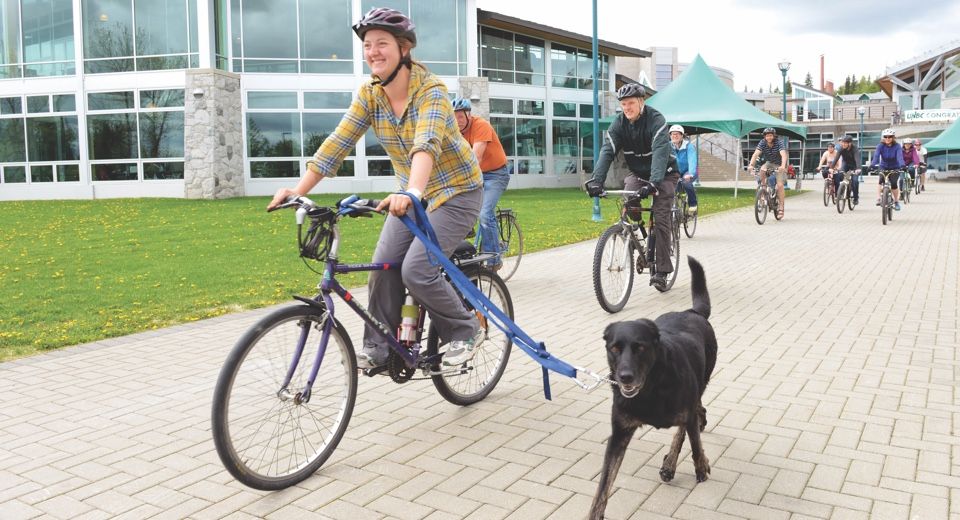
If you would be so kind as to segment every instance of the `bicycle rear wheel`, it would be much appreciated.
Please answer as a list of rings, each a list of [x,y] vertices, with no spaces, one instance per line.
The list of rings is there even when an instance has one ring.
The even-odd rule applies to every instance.
[[[660,292],[666,292],[672,288],[676,280],[679,271],[680,261],[680,224],[678,221],[674,221],[671,231],[672,238],[670,248],[670,255],[673,266],[673,271],[669,273],[665,284],[662,288],[656,285],[653,286]]]
[[[763,188],[758,188],[755,198],[754,211],[755,209],[755,219],[759,225],[763,225],[767,214],[767,199],[766,194]]]
[[[838,213],[842,214],[845,208],[846,204],[846,187],[842,182],[839,187],[837,195],[838,195],[838,202],[836,205]]]
[[[824,183],[823,194],[823,203],[825,207],[829,206],[831,200],[832,200],[830,192],[830,181],[826,179]]]
[[[621,310],[629,298],[634,280],[634,253],[635,247],[630,236],[630,232],[618,223],[606,229],[599,238],[594,254],[592,270],[594,290],[599,304],[606,312],[615,313]]]
[[[334,320],[318,373],[309,396],[301,396],[315,360],[327,314],[323,309],[303,305],[282,308],[261,319],[242,336],[228,356],[220,372],[213,395],[212,430],[216,450],[224,466],[237,480],[250,487],[261,490],[284,489],[304,480],[316,472],[333,453],[344,434],[353,411],[357,388],[357,371],[352,343],[341,324]],[[292,366],[293,372],[290,383],[284,388],[283,381]],[[305,344],[300,357],[295,361],[298,342]]]
[[[524,239],[519,225],[515,216],[512,212],[500,212],[498,215],[498,221],[500,236],[500,245],[502,266],[497,274],[505,281],[511,278],[516,271],[518,267],[523,254],[524,246]]]
[[[911,194],[912,188],[908,179],[905,183],[904,187],[901,191],[905,203],[910,203]]]
[[[472,360],[458,367],[445,367],[438,363],[431,367],[433,384],[443,398],[452,403],[463,406],[475,403],[485,398],[495,387],[503,375],[511,352],[512,342],[506,334],[487,320],[481,313],[474,310],[481,325],[486,331],[486,335]],[[514,315],[512,301],[506,285],[500,276],[487,268],[480,267],[465,273],[488,299],[513,321]],[[431,323],[428,332],[426,352],[428,356],[438,354],[445,345],[440,345],[440,339],[435,326]]]

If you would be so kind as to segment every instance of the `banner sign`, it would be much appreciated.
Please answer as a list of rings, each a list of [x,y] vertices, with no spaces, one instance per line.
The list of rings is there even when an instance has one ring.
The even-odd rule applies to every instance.
[[[932,122],[939,121],[953,121],[960,117],[960,110],[954,109],[926,109],[922,110],[908,110],[903,112],[903,122],[919,122],[928,121]]]

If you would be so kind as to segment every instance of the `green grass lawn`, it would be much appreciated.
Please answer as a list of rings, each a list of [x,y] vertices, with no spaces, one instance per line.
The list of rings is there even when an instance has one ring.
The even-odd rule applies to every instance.
[[[171,199],[120,199],[85,201],[0,202],[0,361],[43,351],[263,306],[288,300],[291,294],[312,294],[319,277],[305,267],[296,252],[296,230],[292,210],[266,214],[266,196],[210,201]],[[531,189],[506,191],[500,205],[516,210],[524,234],[527,253],[598,237],[605,223],[591,222],[591,201],[578,189]],[[382,219],[347,219],[342,225],[341,258],[347,262],[369,262]],[[753,204],[752,190],[743,190],[739,199],[732,198],[732,189],[699,189],[701,215]],[[615,204],[605,199],[602,212],[608,222],[615,218]],[[365,273],[345,278],[345,285],[355,286],[365,283]],[[341,196],[314,196],[319,203],[331,204]]]

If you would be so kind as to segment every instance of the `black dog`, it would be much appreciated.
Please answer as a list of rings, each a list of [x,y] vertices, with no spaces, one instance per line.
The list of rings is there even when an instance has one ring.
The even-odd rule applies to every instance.
[[[601,519],[627,447],[638,427],[648,425],[658,428],[679,427],[660,470],[661,479],[666,482],[674,477],[677,461],[685,436],[689,435],[698,483],[706,480],[710,470],[709,462],[702,449],[700,434],[706,424],[706,411],[700,401],[716,363],[717,343],[714,331],[708,320],[710,313],[710,302],[703,268],[694,258],[688,257],[692,280],[692,310],[667,313],[652,321],[645,319],[610,324],[603,333],[612,377],[619,384],[613,385],[612,434],[608,441],[598,489],[590,513],[590,519]]]

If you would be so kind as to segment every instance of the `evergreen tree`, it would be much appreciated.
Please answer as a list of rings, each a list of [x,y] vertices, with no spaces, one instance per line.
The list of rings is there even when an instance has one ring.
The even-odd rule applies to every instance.
[[[813,88],[813,81],[812,76],[810,72],[807,72],[804,82],[804,85],[807,87]]]
[[[788,76],[786,84],[786,93],[788,96],[793,94],[791,80]]]

